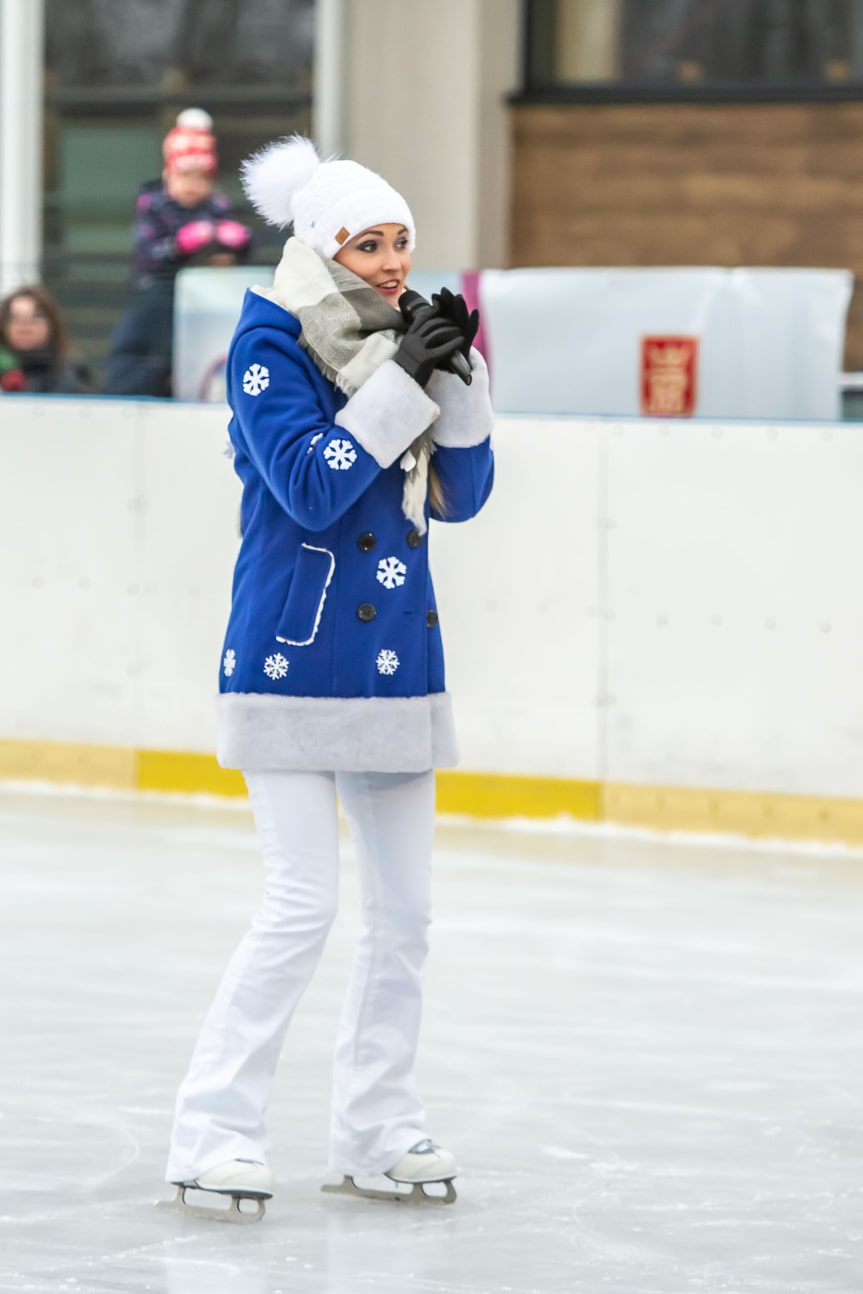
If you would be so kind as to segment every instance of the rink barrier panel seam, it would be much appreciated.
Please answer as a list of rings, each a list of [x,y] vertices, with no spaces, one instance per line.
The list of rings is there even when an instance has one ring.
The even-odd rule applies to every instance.
[[[863,844],[863,800],[795,794],[643,785],[521,775],[446,770],[438,773],[437,808],[440,813],[488,820],[520,818],[547,819],[563,818],[675,832],[740,834],[751,837]],[[241,773],[222,769],[210,754],[2,738],[0,742],[0,782],[40,782],[113,790],[241,797],[247,792]]]

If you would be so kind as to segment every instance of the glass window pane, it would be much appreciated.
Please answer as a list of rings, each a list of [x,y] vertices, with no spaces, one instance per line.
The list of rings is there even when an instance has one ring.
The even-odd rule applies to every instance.
[[[621,0],[564,0],[557,5],[554,67],[556,79],[561,81],[582,82],[616,80],[619,76]]]
[[[863,80],[863,2],[859,0],[531,0],[529,7],[529,80],[532,85],[607,83],[646,87],[811,85],[816,86]]]
[[[187,89],[209,84],[250,84],[300,90],[310,88],[315,0],[74,0],[46,0],[47,64],[54,88],[118,86]]]
[[[62,304],[80,356],[88,361],[98,379],[103,374],[111,329],[124,308],[131,261],[133,208],[141,184],[158,180],[162,170],[162,142],[181,108],[196,105],[211,113],[219,154],[218,187],[237,204],[239,218],[255,228],[255,262],[277,261],[285,235],[259,222],[242,195],[238,173],[240,161],[268,140],[310,128],[315,0],[46,0],[46,37],[43,277]]]

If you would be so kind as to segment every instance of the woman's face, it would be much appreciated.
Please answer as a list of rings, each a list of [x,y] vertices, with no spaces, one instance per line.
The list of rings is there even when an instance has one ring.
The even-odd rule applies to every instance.
[[[385,299],[395,306],[406,287],[407,276],[411,267],[408,230],[403,226],[395,223],[384,223],[367,229],[349,241],[336,255],[334,259],[369,284]]]
[[[47,348],[50,340],[50,322],[33,299],[27,295],[14,297],[10,303],[6,334],[6,340],[13,349],[19,351],[27,351]]]

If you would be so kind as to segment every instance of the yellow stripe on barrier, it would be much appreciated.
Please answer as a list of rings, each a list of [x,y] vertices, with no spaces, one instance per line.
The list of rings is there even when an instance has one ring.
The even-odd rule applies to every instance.
[[[439,812],[485,819],[570,817],[581,821],[614,823],[663,831],[730,834],[863,845],[863,800],[814,796],[650,786],[444,770],[438,774],[437,804]],[[34,781],[116,789],[242,797],[246,789],[241,773],[222,769],[211,754],[147,750],[25,740],[0,740],[0,781]]]
[[[222,769],[213,755],[194,753],[139,750],[137,754],[137,786],[139,790],[202,793],[233,797],[246,795],[246,786],[241,772]]]
[[[136,786],[137,752],[128,748],[59,743],[25,740],[0,740],[0,779],[43,781],[126,790],[133,790]]]
[[[647,786],[610,783],[604,787],[603,819],[619,824],[650,828],[661,831],[737,834],[758,838],[768,837],[793,840],[836,841],[851,845],[863,844],[863,801],[815,796]]]
[[[477,773],[444,770],[437,774],[437,808],[440,813],[458,814],[487,819],[521,817],[549,818],[566,815],[583,820],[596,821],[601,819],[601,784],[596,782],[524,776]]]

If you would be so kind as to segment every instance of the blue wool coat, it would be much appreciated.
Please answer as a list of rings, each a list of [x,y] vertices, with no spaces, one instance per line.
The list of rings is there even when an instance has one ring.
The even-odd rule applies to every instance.
[[[219,759],[226,768],[415,771],[452,764],[457,758],[434,591],[428,563],[428,536],[403,515],[402,498],[405,475],[398,461],[417,435],[431,425],[436,445],[433,462],[443,488],[446,512],[435,519],[456,523],[474,516],[489,495],[493,477],[487,373],[481,356],[473,352],[474,382],[467,388],[450,374],[435,374],[425,392],[391,360],[381,365],[350,400],[322,375],[299,343],[300,322],[277,302],[251,290],[247,295],[229,354],[227,383],[235,468],[242,481],[242,545],[235,568],[232,602],[220,669]]]

